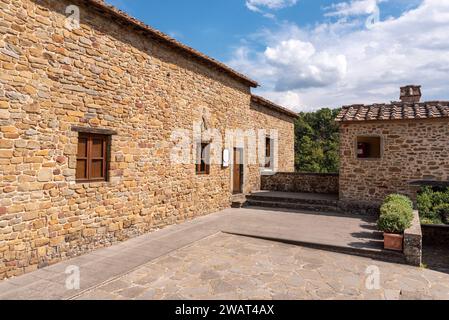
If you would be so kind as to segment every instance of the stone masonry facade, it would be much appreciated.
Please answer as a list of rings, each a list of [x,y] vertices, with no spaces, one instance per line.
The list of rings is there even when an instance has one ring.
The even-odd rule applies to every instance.
[[[409,184],[412,182],[425,180],[438,181],[449,181],[449,131],[448,118],[441,119],[426,119],[375,121],[345,122],[340,124],[341,148],[340,191],[340,201],[347,203],[365,204],[376,206],[382,203],[385,197],[392,193],[402,193],[416,200],[417,188]],[[381,159],[358,159],[356,153],[358,136],[376,136],[381,137]]]
[[[193,123],[202,119],[206,109],[208,125],[224,135],[227,129],[256,129],[277,130],[279,137],[279,171],[294,172],[294,121],[292,117],[263,106],[255,106],[251,101],[250,85],[144,34],[130,25],[95,12],[83,0],[0,0],[0,279],[17,275],[172,224],[229,207],[231,203],[231,189],[232,169],[213,164],[209,175],[195,175],[195,164],[171,164],[170,153],[176,142],[170,138],[175,129],[191,129]],[[111,130],[109,177],[107,182],[75,183],[78,135],[75,127]],[[260,165],[244,165],[244,192],[260,189]],[[65,27],[66,7],[73,4],[80,7],[81,28],[70,30]],[[343,182],[350,184],[352,176],[348,174]],[[413,132],[427,130],[418,126]],[[441,133],[447,137],[447,126]],[[436,130],[426,135],[429,140]]]

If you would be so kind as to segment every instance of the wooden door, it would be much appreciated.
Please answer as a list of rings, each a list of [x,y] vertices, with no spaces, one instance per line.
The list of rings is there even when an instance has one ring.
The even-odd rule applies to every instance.
[[[243,154],[242,149],[236,148],[234,148],[234,152],[233,171],[233,192],[234,194],[238,194],[243,193]]]

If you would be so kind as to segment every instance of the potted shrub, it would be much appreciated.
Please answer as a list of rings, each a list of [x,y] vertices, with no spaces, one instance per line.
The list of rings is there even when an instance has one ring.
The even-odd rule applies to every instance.
[[[413,209],[413,203],[411,199],[410,199],[406,196],[398,194],[393,194],[388,196],[387,196],[384,201],[384,204],[389,203],[400,203],[405,205]]]
[[[381,209],[381,214],[378,223],[379,229],[384,232],[384,247],[388,250],[403,251],[403,244],[404,236],[403,234],[405,230],[411,227],[413,219],[413,203],[406,197],[398,195],[392,195],[387,198]]]

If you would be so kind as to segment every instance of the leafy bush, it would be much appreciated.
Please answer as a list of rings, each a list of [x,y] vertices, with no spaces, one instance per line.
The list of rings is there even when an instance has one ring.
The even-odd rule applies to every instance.
[[[381,214],[381,215],[392,214],[402,215],[411,220],[413,220],[413,208],[406,204],[400,201],[393,202],[391,201],[383,204],[380,210]]]
[[[449,188],[435,190],[430,187],[424,187],[418,195],[417,200],[418,204],[418,208],[420,215],[422,223],[427,224],[442,224],[442,216],[440,210],[436,209],[443,205],[449,204]]]
[[[404,196],[400,195],[391,195],[386,198],[384,203],[381,208],[381,214],[378,222],[378,226],[381,231],[388,233],[393,233],[398,234],[402,233],[407,229],[411,227],[413,219],[413,202],[408,198]]]
[[[388,233],[400,234],[404,232],[406,229],[410,228],[412,224],[412,220],[409,219],[407,215],[395,213],[387,213],[382,215],[381,215],[378,222],[378,226],[381,231]]]
[[[439,216],[440,216],[442,221],[446,224],[449,224],[449,203],[444,203],[446,204],[442,204],[436,207],[435,210]]]
[[[413,210],[413,201],[406,196],[398,194],[393,194],[388,196],[387,196],[384,201],[384,205],[386,203],[393,202],[404,203],[404,205],[410,206]]]
[[[433,220],[435,217],[433,208],[434,210],[433,197],[433,193],[432,189],[426,187],[418,194],[417,198],[417,202],[418,208],[422,222],[424,223],[424,220]]]
[[[397,214],[405,216],[412,221],[413,217],[413,207],[408,204],[401,201],[392,201],[385,203],[381,208],[381,214]]]

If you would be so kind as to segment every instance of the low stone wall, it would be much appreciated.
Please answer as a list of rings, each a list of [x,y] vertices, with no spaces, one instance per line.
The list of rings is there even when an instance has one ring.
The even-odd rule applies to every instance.
[[[413,223],[411,228],[407,229],[404,233],[404,253],[406,261],[411,265],[417,266],[421,266],[422,260],[422,254],[423,236],[421,228],[420,219],[418,211],[414,211],[414,218]]]
[[[350,201],[340,200],[339,203],[339,209],[343,212],[349,214],[362,215],[379,216],[380,214],[380,205],[375,203],[370,202],[358,201]]]
[[[334,194],[339,194],[339,174],[324,174],[302,173],[277,173],[275,174],[262,176],[262,190],[289,192],[319,193]]]
[[[443,245],[447,246],[449,243],[449,225],[430,225],[424,224],[426,225],[422,225],[423,241],[424,245],[429,245],[438,246]]]

